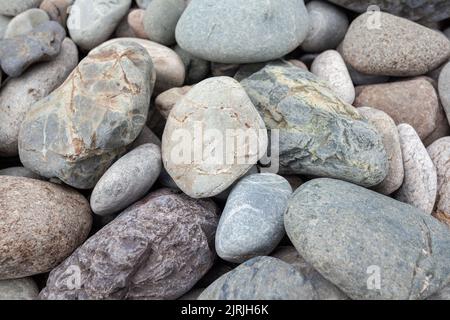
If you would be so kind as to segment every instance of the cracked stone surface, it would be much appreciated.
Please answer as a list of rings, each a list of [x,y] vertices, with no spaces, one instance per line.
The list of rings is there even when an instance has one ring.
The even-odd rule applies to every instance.
[[[372,191],[347,182],[331,179],[315,179],[304,184],[294,193],[285,216],[285,224],[287,233],[300,255],[327,279],[336,285],[352,299],[424,299],[443,288],[450,280],[450,257],[447,252],[450,242],[450,234],[447,227],[434,218],[411,206]],[[377,289],[375,278],[379,274],[382,285]]]
[[[124,152],[126,147],[135,141],[145,125],[152,92],[152,74],[153,65],[150,57],[144,48],[131,42],[123,42],[95,49],[83,60],[62,85],[47,97],[34,104],[23,122],[19,136],[19,155],[24,166],[47,178],[58,178],[67,184],[80,189],[89,189],[93,187],[117,156]]]
[[[214,77],[203,81],[192,88],[174,107],[168,118],[162,141],[163,162],[166,170],[181,190],[193,198],[203,198],[215,196],[225,190],[248,171],[263,155],[267,149],[268,139],[265,125],[259,114],[241,85],[234,79],[227,77]],[[227,135],[240,134],[235,130],[241,130],[240,137],[235,138],[236,143],[227,143]],[[204,133],[199,133],[199,127]]]
[[[425,147],[414,129],[409,124],[399,124],[398,129],[403,158],[404,174],[404,180],[402,185],[395,197],[399,201],[407,203],[416,207],[422,210],[426,213],[431,214],[435,204],[437,192],[437,176],[436,169]]]
[[[256,257],[242,264],[233,270],[222,276],[203,291],[197,300],[313,300],[317,298],[314,290],[310,282],[295,268],[289,264],[272,257]]]
[[[241,83],[262,116],[266,125],[269,130],[279,130],[280,166],[280,174],[304,174],[337,178],[353,182],[368,187],[376,185],[384,180],[388,172],[387,158],[381,138],[377,131],[362,118],[355,108],[339,99],[323,81],[318,80],[316,76],[300,68],[287,64],[269,64],[269,65],[245,79]]]
[[[87,237],[92,225],[92,217],[88,201],[80,194],[73,190],[50,183],[28,178],[5,176],[0,176],[0,235],[0,280],[20,278],[48,272],[58,265],[83,243]]]
[[[177,299],[189,291],[208,271],[212,266],[215,258],[214,247],[214,237],[218,221],[218,209],[211,200],[194,200],[185,195],[166,189],[155,192],[126,210],[109,224],[93,236],[70,257],[51,272],[46,287],[40,294],[41,299],[95,300],[100,299],[114,300],[119,299]],[[70,266],[77,266],[81,273],[81,286],[73,291],[67,284],[71,274],[67,271]]]

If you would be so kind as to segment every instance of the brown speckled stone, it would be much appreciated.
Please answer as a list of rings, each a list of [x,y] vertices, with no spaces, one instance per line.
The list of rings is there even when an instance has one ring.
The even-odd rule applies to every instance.
[[[177,299],[190,290],[207,272],[213,264],[215,256],[214,249],[214,237],[218,222],[217,208],[211,200],[195,200],[166,188],[151,194],[125,211],[112,222],[92,237],[62,264],[51,272],[46,287],[39,296],[44,299]],[[79,287],[71,291],[67,284],[71,276],[65,271],[71,266],[77,266],[81,273],[81,282]]]
[[[8,279],[19,278],[47,272],[56,266],[72,253],[87,237],[91,227],[92,219],[89,203],[83,196],[72,190],[50,183],[27,178],[4,176],[0,176],[0,279]]]

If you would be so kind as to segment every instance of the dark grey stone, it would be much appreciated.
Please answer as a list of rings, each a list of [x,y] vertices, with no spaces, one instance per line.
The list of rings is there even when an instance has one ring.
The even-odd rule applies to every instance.
[[[211,62],[196,57],[191,54],[177,45],[176,44],[174,51],[179,55],[182,60],[186,70],[186,77],[185,84],[190,85],[195,84],[203,80],[207,77],[209,73],[211,68]]]

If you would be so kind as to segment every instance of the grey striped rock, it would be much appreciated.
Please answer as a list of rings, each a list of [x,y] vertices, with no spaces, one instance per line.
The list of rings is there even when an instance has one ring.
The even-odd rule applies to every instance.
[[[43,0],[13,0],[15,1],[7,0],[0,0],[0,14],[7,16],[16,16],[21,13],[29,9],[38,7],[42,1]]]
[[[112,34],[122,19],[128,12],[131,5],[131,0],[76,0],[70,9],[70,13],[67,22],[67,26],[72,40],[82,49],[88,51],[94,48],[107,40]]]
[[[159,176],[161,171],[161,154],[160,147],[153,144],[145,144],[131,151],[114,163],[102,177],[96,185],[92,193],[90,201],[93,212],[101,216],[112,214],[123,210],[147,194]]]
[[[205,60],[224,63],[252,63],[273,60],[281,57],[297,48],[307,36],[309,25],[309,18],[303,0],[293,0],[262,2],[258,0],[248,0],[244,2],[237,0],[220,1],[212,0],[192,0],[179,20],[176,30],[176,40],[180,47],[194,55]]]
[[[317,179],[305,183],[294,193],[285,216],[285,223],[287,234],[302,257],[327,279],[336,285],[352,299],[424,299],[443,288],[449,282],[450,266],[450,256],[448,250],[450,243],[450,234],[447,227],[432,217],[413,207],[372,191],[347,182],[330,179]]]
[[[80,189],[92,189],[103,174],[113,162],[117,156],[124,152],[126,147],[135,141],[145,125],[152,91],[152,73],[153,65],[150,57],[141,46],[128,42],[100,47],[92,51],[69,76],[65,83],[47,97],[34,104],[23,122],[19,136],[19,155],[24,166],[47,178],[58,178],[67,184]]]
[[[214,236],[218,221],[217,208],[211,200],[195,200],[184,195],[165,189],[151,194],[125,211],[88,240],[63,263],[51,272],[46,287],[40,294],[40,299],[85,300],[132,300],[177,299],[192,289],[196,282],[204,276],[213,264],[215,256],[213,249]],[[81,276],[80,288],[74,289],[66,284],[72,274],[66,271],[72,266],[77,266]]]
[[[311,283],[305,279],[303,275],[297,271],[294,267],[278,259],[271,257],[256,257],[242,264],[235,269],[224,275],[217,280],[202,292],[197,300],[313,300],[317,298]]]
[[[352,106],[343,102],[325,84],[312,74],[300,68],[287,64],[269,64],[260,71],[243,80],[241,83],[262,116],[268,129],[279,130],[279,154],[280,172],[284,174],[303,174],[338,178],[366,186],[373,186],[383,181],[387,174],[387,158],[381,138],[372,126],[368,125],[365,121]]]
[[[30,66],[38,62],[51,60],[57,56],[60,52],[62,43],[66,35],[65,30],[57,23],[53,21],[49,21],[41,24],[28,33],[14,38],[0,40],[0,55],[1,67],[5,73],[12,77],[18,77]]]
[[[18,139],[20,127],[27,113],[31,109],[32,105],[47,96],[64,82],[68,76],[78,64],[78,51],[76,45],[67,37],[62,44],[60,53],[54,60],[38,64],[32,67],[19,77],[9,79],[2,88],[0,92],[0,121],[2,124],[0,128],[0,156],[7,157],[18,156]]]
[[[401,187],[396,194],[396,199],[403,202],[407,203],[420,209],[426,213],[431,214],[434,208],[437,192],[437,176],[436,169],[425,147],[414,129],[409,124],[400,124],[398,127],[401,149],[402,149],[404,168],[404,181]]]
[[[0,280],[0,300],[36,300],[39,294],[39,290],[36,284],[32,278],[21,278],[23,279],[4,280]]]
[[[34,8],[26,11],[18,15],[11,20],[5,33],[4,38],[13,38],[17,36],[25,35],[41,24],[45,22],[50,21],[50,19],[46,12],[40,9]]]
[[[291,187],[284,177],[269,173],[251,175],[239,181],[230,194],[220,220],[216,235],[216,252],[224,260],[235,263],[241,263],[255,257],[268,255],[274,250],[285,234],[283,222],[284,211],[286,210],[288,200],[292,192]]]
[[[9,176],[22,177],[34,179],[42,180],[42,177],[41,177],[35,173],[28,169],[24,167],[12,167],[0,170],[0,176]]]

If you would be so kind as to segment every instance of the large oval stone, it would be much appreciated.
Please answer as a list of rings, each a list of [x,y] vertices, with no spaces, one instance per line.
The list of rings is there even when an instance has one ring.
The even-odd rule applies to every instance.
[[[432,217],[413,207],[359,186],[342,181],[330,179],[317,179],[305,183],[294,193],[285,216],[285,224],[288,235],[301,256],[326,278],[336,285],[353,299],[424,299],[439,290],[447,284],[450,271],[450,234],[447,227]]]
[[[132,143],[138,136],[146,122],[153,85],[151,79],[153,65],[150,57],[144,48],[132,42],[123,42],[95,49],[86,57],[70,75],[64,84],[47,97],[34,104],[23,122],[19,136],[19,155],[24,166],[48,178],[57,177],[69,185],[82,189],[92,188],[118,155],[124,151],[126,146]]]
[[[92,237],[62,264],[51,272],[46,287],[40,294],[41,299],[77,299],[81,300],[116,299],[177,299],[190,290],[207,272],[213,265],[215,255],[213,247],[215,231],[218,223],[217,208],[211,200],[194,200],[184,195],[165,189],[151,194],[143,200],[128,209]],[[77,266],[81,281],[76,289],[70,286],[71,272],[66,272],[73,266]]]
[[[28,178],[5,176],[0,176],[0,235],[0,279],[11,279],[25,277],[50,271],[72,253],[86,239],[91,228],[92,218],[88,201],[81,195],[73,190],[50,183]]]
[[[300,68],[287,64],[270,64],[242,81],[241,83],[262,116],[268,129],[279,132],[279,161],[281,173],[304,174],[337,178],[350,181],[365,186],[373,186],[383,181],[387,173],[387,157],[380,136],[372,126],[368,125],[364,118],[359,115],[355,108],[339,99],[336,94],[314,75]]]

